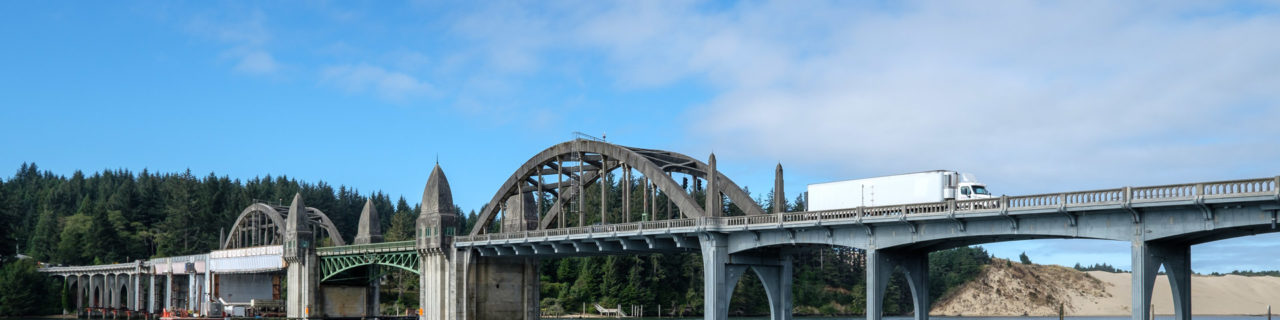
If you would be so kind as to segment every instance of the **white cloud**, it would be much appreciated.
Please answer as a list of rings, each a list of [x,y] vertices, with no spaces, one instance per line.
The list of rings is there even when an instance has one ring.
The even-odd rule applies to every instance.
[[[251,74],[261,75],[274,73],[278,68],[278,64],[270,53],[262,51],[256,51],[245,54],[241,57],[239,62],[234,68],[235,71]]]
[[[407,98],[432,94],[434,90],[430,84],[404,73],[393,71],[389,71],[380,67],[363,64],[351,65],[331,66],[324,69],[321,73],[321,81],[353,93],[361,93],[370,92],[383,99],[394,102],[403,102]]]
[[[1105,1],[1034,2],[825,2],[768,1],[733,3],[624,2],[615,6],[588,4],[566,8],[491,7],[463,20],[462,28],[502,70],[538,70],[561,60],[575,60],[582,54],[608,62],[603,68],[623,87],[659,88],[692,79],[712,89],[710,101],[679,116],[686,122],[687,154],[715,150],[725,159],[758,159],[763,169],[780,159],[791,172],[824,180],[945,168],[972,171],[1002,192],[1013,194],[1274,175],[1280,159],[1280,125],[1280,42],[1270,40],[1280,33],[1280,11],[1274,4],[1256,3],[1245,9],[1229,3],[1140,3]],[[1098,250],[1045,242],[1065,252],[1045,260],[1071,261]],[[1108,260],[1128,255],[1122,249],[1106,251]],[[1129,265],[1123,258],[1111,264]]]
[[[1280,113],[1280,42],[1262,40],[1280,33],[1280,20],[1275,15],[1217,14],[1219,8],[1176,6],[1155,9],[1143,4],[1104,2],[1029,3],[921,2],[890,8],[873,8],[843,3],[752,2],[721,10],[690,6],[661,6],[642,2],[610,9],[585,22],[579,37],[584,43],[605,49],[626,84],[663,85],[688,77],[703,79],[719,91],[709,103],[688,113],[690,136],[709,137],[704,146],[748,156],[832,169],[833,178],[945,168],[972,170],[1002,179],[1028,181],[1018,189],[1037,189],[1049,181],[1068,184],[1149,181],[1176,178],[1223,178],[1223,170],[1266,172],[1280,156],[1273,139],[1280,131],[1273,123]]]
[[[193,17],[187,24],[186,28],[189,32],[218,41],[229,46],[219,56],[236,61],[231,70],[245,74],[256,75],[271,75],[280,70],[281,65],[267,49],[272,36],[266,25],[266,14],[260,10],[252,10],[227,17],[201,16]]]
[[[777,160],[803,168],[819,168],[829,179],[945,168],[973,171],[1015,193],[1057,191],[1064,185],[1096,187],[1270,174],[1280,152],[1271,136],[1280,135],[1280,127],[1271,125],[1280,113],[1280,42],[1263,40],[1280,33],[1280,19],[1271,11],[1244,12],[1225,4],[1169,3],[1156,7],[1140,3],[1106,2],[945,2],[872,3],[773,1],[729,4],[626,2],[615,6],[592,4],[532,9],[516,5],[492,5],[459,19],[454,31],[472,39],[497,70],[530,71],[555,63],[574,63],[581,52],[601,55],[608,64],[603,67],[624,87],[661,87],[694,78],[714,89],[712,100],[683,114],[694,148],[723,150],[723,156]]]

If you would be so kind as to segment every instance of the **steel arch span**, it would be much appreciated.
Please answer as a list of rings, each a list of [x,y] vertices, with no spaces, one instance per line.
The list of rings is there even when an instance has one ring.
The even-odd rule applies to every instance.
[[[254,203],[244,209],[236,220],[221,249],[231,249],[269,245],[279,245],[283,243],[287,214],[290,208],[283,206],[274,206],[262,203]],[[312,207],[307,207],[308,220],[315,234],[324,234],[320,238],[327,237],[333,241],[333,245],[341,246],[346,244],[336,227],[326,214],[320,210]]]
[[[398,251],[392,252],[355,254],[329,256],[320,257],[321,282],[325,282],[330,280],[334,277],[354,268],[365,266],[386,266],[398,268],[416,274],[421,274],[419,266],[420,262],[417,252],[411,251]]]
[[[657,189],[662,190],[679,210],[689,217],[707,217],[702,205],[668,174],[673,173],[687,174],[696,178],[706,179],[711,168],[707,163],[680,153],[661,150],[628,147],[595,140],[576,139],[552,146],[533,156],[516,170],[501,186],[479,215],[480,219],[471,230],[470,235],[480,234],[495,218],[507,199],[520,194],[538,191],[555,193],[559,198],[540,220],[538,229],[547,229],[553,221],[560,218],[563,211],[561,205],[579,196],[576,188],[563,188],[569,186],[594,184],[601,179],[601,173],[607,173],[625,167],[639,172],[653,183]],[[743,190],[730,179],[717,170],[714,174],[716,189],[748,215],[764,214],[763,209]],[[552,174],[569,178],[568,180],[547,186],[539,177]],[[579,162],[577,167],[561,167],[564,161]]]

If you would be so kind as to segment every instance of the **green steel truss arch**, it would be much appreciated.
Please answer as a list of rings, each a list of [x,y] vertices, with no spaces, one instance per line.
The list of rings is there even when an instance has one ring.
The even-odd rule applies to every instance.
[[[415,241],[392,242],[358,245],[338,246],[317,248],[317,255],[319,256],[321,273],[321,282],[326,281],[351,269],[363,266],[377,265],[394,267],[418,274],[420,262],[419,254],[415,249]]]

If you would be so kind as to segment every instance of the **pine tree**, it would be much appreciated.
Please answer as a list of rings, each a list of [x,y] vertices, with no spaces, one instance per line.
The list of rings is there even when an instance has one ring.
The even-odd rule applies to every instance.
[[[39,217],[34,231],[27,246],[27,254],[40,261],[47,261],[51,258],[58,243],[58,234],[59,228],[55,214],[47,210],[42,210]]]

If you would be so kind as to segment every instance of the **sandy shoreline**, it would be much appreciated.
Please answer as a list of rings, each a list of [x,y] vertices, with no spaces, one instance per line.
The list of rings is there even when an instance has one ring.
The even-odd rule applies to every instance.
[[[987,266],[979,276],[936,304],[930,314],[942,316],[1057,316],[1061,304],[1067,316],[1130,316],[1131,292],[1131,273],[1113,273],[1097,271],[1083,272],[1059,266],[1024,265],[1017,263],[1007,263],[1000,259]],[[1227,275],[1223,276],[1192,276],[1192,315],[1241,316],[1266,315],[1268,305],[1280,307],[1280,277]],[[1167,276],[1159,275],[1151,296],[1156,315],[1174,315],[1173,300]]]

